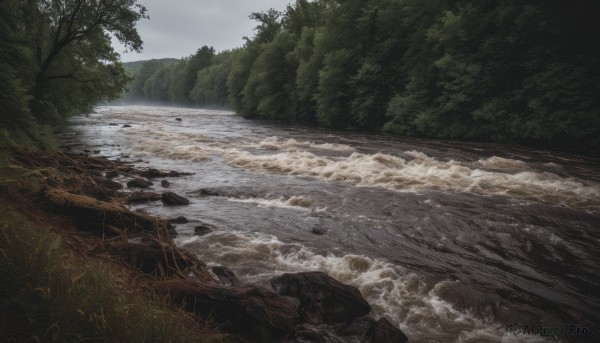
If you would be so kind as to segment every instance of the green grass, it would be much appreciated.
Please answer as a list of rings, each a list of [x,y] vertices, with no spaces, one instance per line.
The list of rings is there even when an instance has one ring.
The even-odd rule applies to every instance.
[[[0,202],[4,209],[0,219],[0,342],[20,342],[27,341],[50,342],[218,342],[227,340],[227,336],[214,333],[205,325],[200,325],[186,314],[170,306],[147,288],[128,281],[127,277],[109,264],[75,255],[74,251],[67,247],[60,235],[36,227],[19,214],[6,209],[6,204]]]

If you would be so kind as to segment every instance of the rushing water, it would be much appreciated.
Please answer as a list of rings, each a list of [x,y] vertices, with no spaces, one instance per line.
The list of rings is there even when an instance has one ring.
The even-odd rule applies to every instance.
[[[63,144],[69,148],[133,162],[138,166],[194,172],[193,176],[169,179],[172,190],[191,199],[191,206],[163,207],[159,201],[145,206],[147,211],[166,217],[185,216],[193,222],[178,226],[178,243],[210,264],[228,265],[244,282],[268,285],[269,278],[285,272],[321,270],[341,281],[358,287],[374,308],[374,315],[388,318],[408,335],[412,342],[502,342],[595,341],[600,334],[600,159],[590,156],[488,144],[400,138],[383,135],[321,130],[245,120],[228,111],[133,106],[99,108],[96,113],[74,118],[62,136]],[[551,327],[573,325],[588,335],[535,335],[516,332],[512,324]],[[200,222],[214,227],[213,233],[199,237],[193,235],[193,228]],[[322,236],[312,233],[313,229],[326,231]]]

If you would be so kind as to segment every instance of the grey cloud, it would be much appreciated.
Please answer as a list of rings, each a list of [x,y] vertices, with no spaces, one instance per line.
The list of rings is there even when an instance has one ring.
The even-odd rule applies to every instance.
[[[256,23],[248,18],[251,13],[263,11],[273,8],[282,11],[291,0],[257,0],[253,1],[237,0],[173,0],[169,1],[159,0],[142,0],[138,2],[147,7],[150,20],[145,20],[138,23],[138,31],[144,41],[144,50],[142,54],[122,53],[124,48],[115,43],[115,48],[121,55],[123,61],[132,61],[146,59],[169,57],[179,58],[188,56],[204,45],[212,46],[218,51],[239,47],[243,45],[243,36],[252,36]]]

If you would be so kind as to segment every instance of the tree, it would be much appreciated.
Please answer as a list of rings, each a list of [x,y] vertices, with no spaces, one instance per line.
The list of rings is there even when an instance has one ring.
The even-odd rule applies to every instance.
[[[30,43],[34,52],[34,66],[36,74],[32,91],[35,103],[34,110],[39,114],[48,112],[42,109],[50,104],[62,115],[84,109],[103,98],[114,98],[121,94],[129,80],[119,62],[119,56],[111,47],[110,35],[114,36],[131,51],[141,51],[142,41],[135,27],[137,21],[147,17],[145,7],[132,0],[60,0],[44,1],[38,0],[25,2],[22,6],[23,24],[31,39]],[[67,95],[76,102],[72,103],[63,98]]]

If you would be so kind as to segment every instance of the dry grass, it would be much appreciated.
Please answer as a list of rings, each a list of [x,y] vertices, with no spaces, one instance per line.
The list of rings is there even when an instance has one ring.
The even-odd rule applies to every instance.
[[[154,293],[147,277],[108,256],[97,255],[92,250],[98,238],[87,238],[76,235],[75,225],[69,217],[50,214],[31,201],[44,178],[52,178],[64,172],[56,169],[47,161],[42,161],[37,165],[27,165],[8,158],[0,160],[0,342],[205,342],[219,342],[232,341],[231,336],[221,334],[209,324],[171,305],[167,299],[163,299]]]
[[[65,244],[59,235],[31,225],[26,218],[10,210],[6,203],[0,203],[5,210],[0,221],[0,341],[7,342],[35,341],[52,342],[99,341],[158,342],[224,342],[227,337],[214,332],[206,325],[201,325],[188,314],[172,307],[164,300],[156,296],[150,288],[134,280],[119,267],[102,261],[82,257]]]

